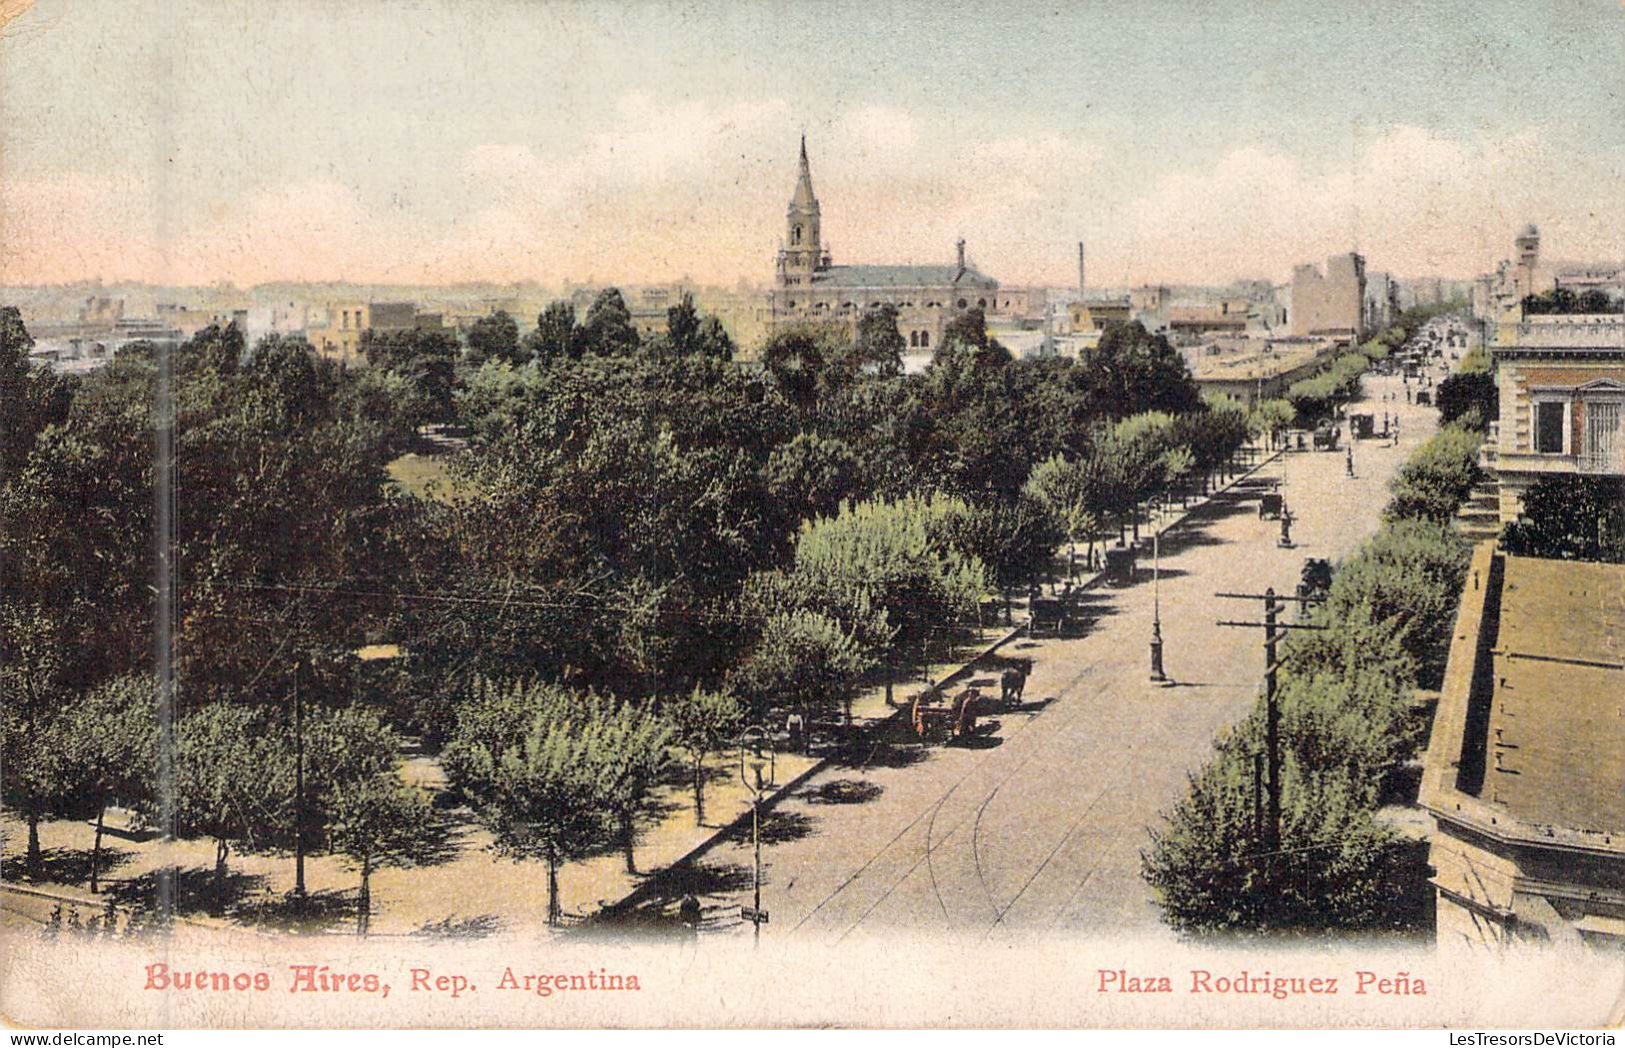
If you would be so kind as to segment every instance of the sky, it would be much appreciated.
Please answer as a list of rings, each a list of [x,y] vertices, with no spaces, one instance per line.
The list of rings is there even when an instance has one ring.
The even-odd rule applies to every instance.
[[[409,283],[770,280],[805,132],[826,240],[838,263],[948,263],[961,236],[975,265],[1007,284],[1075,284],[1077,241],[1086,241],[1091,285],[1288,280],[1293,264],[1356,248],[1372,268],[1406,276],[1472,276],[1509,254],[1516,229],[1537,222],[1547,256],[1579,260],[1625,259],[1625,0],[1309,0],[956,3],[952,0],[754,0],[747,2],[449,0],[0,0],[0,133],[0,284],[132,279],[167,284],[324,280]]]

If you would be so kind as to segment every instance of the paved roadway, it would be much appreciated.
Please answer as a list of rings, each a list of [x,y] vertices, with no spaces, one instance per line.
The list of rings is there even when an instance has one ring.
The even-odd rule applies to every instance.
[[[1167,534],[1162,546],[1160,585],[1153,587],[1148,556],[1135,585],[1084,594],[1090,625],[1081,636],[1020,642],[1010,653],[1035,659],[1023,711],[997,716],[997,729],[971,746],[921,748],[901,734],[820,773],[764,817],[764,906],[771,912],[770,936],[882,944],[890,934],[925,932],[991,942],[1037,932],[1156,933],[1163,926],[1139,867],[1149,828],[1183,795],[1187,774],[1206,761],[1214,737],[1245,714],[1257,694],[1263,663],[1261,631],[1217,627],[1219,618],[1258,620],[1262,603],[1214,599],[1218,591],[1292,593],[1305,557],[1342,558],[1378,526],[1388,480],[1405,455],[1434,430],[1435,411],[1407,405],[1399,378],[1368,380],[1364,410],[1397,412],[1402,419],[1400,447],[1375,439],[1355,446],[1356,479],[1346,479],[1344,452],[1293,453],[1258,476],[1282,479],[1297,547],[1278,549],[1279,524],[1257,517],[1257,487],[1203,512]],[[689,889],[749,904],[751,855],[749,838],[714,848],[667,896]],[[1149,684],[1147,659],[1155,593],[1159,594],[1168,673],[1179,683],[1166,689]],[[986,673],[980,679],[996,694],[997,682]],[[1393,403],[1378,399],[1389,389],[1398,393]]]

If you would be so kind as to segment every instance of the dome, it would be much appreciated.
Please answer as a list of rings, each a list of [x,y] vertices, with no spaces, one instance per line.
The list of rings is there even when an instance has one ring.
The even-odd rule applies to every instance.
[[[1536,226],[1532,223],[1525,226],[1518,236],[1521,238],[1538,238],[1539,232]]]

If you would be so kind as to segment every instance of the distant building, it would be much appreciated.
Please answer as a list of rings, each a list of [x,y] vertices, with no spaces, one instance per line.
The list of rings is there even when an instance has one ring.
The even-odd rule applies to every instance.
[[[1125,322],[1130,319],[1131,309],[1129,298],[1119,298],[1077,302],[1068,304],[1068,320],[1070,332],[1082,334],[1103,332],[1108,325],[1115,322]]]
[[[1366,279],[1364,329],[1367,337],[1380,332],[1392,324],[1400,311],[1399,287],[1387,272],[1367,272]]]
[[[1441,945],[1496,946],[1517,940],[1625,947],[1625,666],[1625,566],[1502,556],[1490,541],[1476,548],[1464,590],[1425,763],[1419,800],[1436,822],[1429,862],[1435,873],[1437,939]]]
[[[1220,336],[1183,350],[1197,387],[1206,395],[1225,397],[1250,407],[1260,400],[1281,398],[1293,383],[1316,374],[1324,365],[1325,358],[1336,349],[1336,342],[1329,339],[1256,339],[1244,336]]]
[[[319,321],[312,320],[306,334],[311,344],[319,353],[347,365],[366,362],[361,347],[362,332],[369,330],[382,333],[411,330],[421,328],[440,330],[446,326],[442,313],[420,313],[415,302],[361,302],[352,300],[327,303],[325,318]]]
[[[997,314],[1042,319],[1045,301],[1041,290],[1002,288],[998,281],[969,265],[963,239],[957,243],[956,259],[953,265],[835,265],[821,234],[821,208],[812,187],[805,138],[802,139],[797,182],[787,210],[786,239],[776,258],[774,290],[768,296],[772,327],[802,321],[832,321],[854,326],[864,311],[887,304],[898,309],[900,330],[912,350],[930,351],[940,344],[944,329],[957,313],[978,307],[991,317]]]
[[[1324,336],[1358,341],[1365,336],[1366,296],[1365,259],[1355,252],[1330,257],[1327,261],[1324,275],[1316,265],[1306,264],[1295,267],[1291,284],[1289,317],[1291,334],[1298,337]]]
[[[1533,315],[1526,318],[1515,312],[1497,326],[1495,342],[1490,346],[1500,397],[1500,414],[1492,433],[1493,467],[1499,486],[1501,520],[1516,519],[1524,492],[1543,476],[1560,473],[1625,475],[1625,316],[1610,314]]]

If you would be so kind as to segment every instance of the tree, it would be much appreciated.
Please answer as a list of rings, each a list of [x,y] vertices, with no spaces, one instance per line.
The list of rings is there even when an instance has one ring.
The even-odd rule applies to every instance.
[[[277,826],[286,824],[286,804],[292,793],[292,758],[281,733],[266,732],[263,718],[253,709],[216,702],[185,715],[175,728],[172,761],[176,830],[182,836],[204,835],[215,843],[214,904],[223,905],[228,855],[233,843],[253,848]]]
[[[1063,537],[1053,518],[1035,497],[1021,496],[1010,502],[998,501],[972,508],[965,514],[952,519],[948,526],[951,543],[963,553],[978,560],[988,568],[994,584],[1003,596],[1007,622],[1010,617],[1011,592],[1026,587],[1036,587],[1049,570],[1052,559]]]
[[[845,441],[804,432],[774,450],[765,467],[765,479],[772,504],[779,507],[786,535],[803,521],[832,514],[843,501],[861,493],[863,473],[861,460]]]
[[[607,356],[624,355],[635,351],[639,344],[639,337],[632,323],[630,312],[618,288],[606,288],[598,294],[588,311],[579,331],[579,337],[585,352]]]
[[[696,825],[704,825],[704,763],[711,755],[722,751],[735,736],[743,719],[743,712],[736,697],[729,691],[710,691],[696,687],[693,691],[667,700],[664,711],[674,726],[674,741],[689,754],[694,792]]]
[[[777,611],[800,607],[822,612],[856,638],[870,657],[892,660],[923,653],[927,639],[945,624],[972,615],[988,587],[987,569],[978,558],[954,547],[950,539],[950,522],[967,514],[966,504],[959,500],[936,495],[930,498],[911,497],[892,501],[873,500],[845,505],[835,517],[806,523],[798,536],[791,573],[779,581],[782,588]]]
[[[66,710],[56,739],[75,785],[73,798],[95,812],[95,828],[89,874],[89,889],[93,894],[99,891],[99,875],[106,806],[119,801],[129,808],[150,808],[157,763],[157,725],[155,715],[154,680],[149,674],[139,673],[115,678],[96,688]]]
[[[361,348],[370,364],[387,369],[404,377],[410,382],[414,392],[414,421],[419,424],[447,420],[452,417],[455,380],[455,363],[460,353],[455,337],[445,332],[422,329],[382,332],[369,329],[362,333]]]
[[[1500,547],[1511,555],[1611,563],[1625,563],[1625,477],[1557,474],[1541,478],[1523,495],[1521,516],[1504,527]]]
[[[934,356],[935,361],[959,352],[968,352],[977,367],[1000,367],[1014,360],[1008,350],[986,331],[985,313],[982,308],[975,307],[958,313],[945,325],[941,342]]]
[[[1168,827],[1151,831],[1151,847],[1142,853],[1142,873],[1155,892],[1167,924],[1191,935],[1378,930],[1416,927],[1422,910],[1417,890],[1426,887],[1425,864],[1416,848],[1374,817],[1345,776],[1307,772],[1291,759],[1284,762],[1281,838],[1277,850],[1265,854],[1253,829],[1252,753],[1256,740],[1232,738],[1222,743],[1217,757],[1191,778],[1190,792],[1167,817]]]
[[[1499,418],[1499,396],[1494,376],[1484,372],[1453,374],[1438,383],[1435,396],[1435,404],[1439,411],[1441,426],[1464,421],[1471,413],[1476,412],[1477,424],[1470,427],[1481,432],[1487,428],[1489,421]]]
[[[1450,520],[1470,494],[1481,474],[1476,461],[1482,435],[1456,426],[1446,426],[1413,452],[1390,483],[1392,497],[1385,511],[1386,518],[1420,517],[1442,522]]]
[[[1201,394],[1183,358],[1162,335],[1152,335],[1138,322],[1112,322],[1106,327],[1095,350],[1088,357],[1090,386],[1088,395],[1091,412],[1098,417],[1117,419],[1148,411],[1174,414],[1201,409]]]
[[[367,935],[372,911],[370,878],[375,868],[390,864],[408,865],[422,857],[431,838],[434,819],[431,803],[423,791],[402,781],[397,771],[391,770],[334,782],[327,796],[329,808],[327,832],[330,849],[352,861],[360,876],[357,905],[357,934]]]
[[[691,293],[683,292],[678,302],[667,309],[667,338],[674,352],[684,354],[697,351],[699,347],[701,320]]]
[[[600,781],[583,736],[574,723],[537,717],[518,744],[496,752],[483,742],[474,742],[467,751],[466,780],[461,787],[472,799],[477,815],[493,834],[495,851],[516,860],[541,859],[548,869],[548,923],[560,924],[558,868],[600,844],[608,834],[607,804],[600,790]]]
[[[45,367],[34,367],[27,356],[35,343],[23,322],[17,307],[0,307],[0,418],[6,421],[0,428],[0,485],[7,483],[23,466],[38,434],[50,425],[66,419],[75,386],[72,380],[58,376]]]
[[[1423,686],[1434,687],[1442,678],[1458,603],[1471,555],[1467,545],[1447,522],[1430,519],[1401,518],[1390,521],[1355,555],[1337,569],[1329,591],[1328,608],[1334,625],[1362,620],[1388,624],[1393,635],[1414,658]]]
[[[634,850],[636,840],[637,820],[647,806],[652,791],[665,774],[669,766],[668,747],[674,732],[673,726],[644,705],[626,704],[610,712],[601,712],[584,727],[586,762],[598,770],[598,790],[617,822],[627,874],[637,874]]]
[[[0,707],[0,752],[4,759],[4,776],[0,779],[5,805],[22,816],[28,827],[25,866],[31,877],[38,877],[42,869],[42,852],[38,829],[40,822],[60,806],[76,785],[72,770],[65,759],[61,718],[54,708],[44,704],[28,689],[28,678],[23,676],[24,688],[16,688],[14,681],[7,681],[8,698]]]
[[[851,703],[859,676],[870,664],[857,640],[836,621],[816,611],[803,609],[775,614],[764,625],[761,639],[739,666],[733,678],[741,690],[750,696],[759,722],[770,705],[795,709],[808,716],[827,703],[843,711],[845,724],[851,725]]]
[[[522,364],[530,360],[530,352],[520,344],[517,322],[505,311],[499,310],[490,315],[478,318],[472,325],[467,336],[467,353],[470,364],[476,367],[490,360],[497,360],[512,364]]]
[[[798,324],[779,327],[770,336],[764,345],[761,356],[762,364],[776,387],[786,400],[804,412],[809,412],[817,405],[821,392],[828,381],[826,370],[830,362],[842,356],[843,333],[837,325]]]
[[[538,316],[536,329],[525,337],[529,356],[545,366],[560,360],[578,359],[585,349],[577,325],[574,305],[567,301],[553,301]]]
[[[1097,473],[1089,468],[1089,460],[1068,460],[1057,453],[1034,468],[1023,490],[1047,509],[1056,527],[1068,542],[1068,577],[1076,579],[1076,545],[1080,542],[1089,542],[1091,557],[1093,544],[1100,526],[1100,519],[1096,510],[1099,503]]]
[[[1249,430],[1255,436],[1266,437],[1266,447],[1274,447],[1282,434],[1292,422],[1296,414],[1295,410],[1289,401],[1282,399],[1260,400],[1249,413]]]
[[[853,370],[884,376],[894,376],[902,373],[903,367],[902,357],[908,344],[898,328],[898,308],[889,304],[866,310],[859,318],[850,352],[844,362]]]

